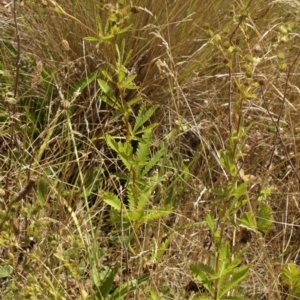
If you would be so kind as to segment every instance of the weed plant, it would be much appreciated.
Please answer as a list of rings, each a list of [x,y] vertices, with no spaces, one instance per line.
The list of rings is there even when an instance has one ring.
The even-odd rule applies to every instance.
[[[221,0],[159,1],[155,0],[15,1],[0,5],[0,261],[0,294],[2,299],[284,299],[300,299],[299,268],[299,118],[299,1],[243,0],[229,1]]]

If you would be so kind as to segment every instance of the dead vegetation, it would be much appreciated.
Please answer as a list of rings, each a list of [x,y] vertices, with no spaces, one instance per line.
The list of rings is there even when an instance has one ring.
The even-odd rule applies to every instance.
[[[241,265],[250,266],[250,274],[228,296],[240,295],[244,299],[299,299],[297,284],[285,280],[283,275],[285,266],[299,264],[299,121],[299,22],[297,1],[234,1],[231,6],[225,1],[110,1],[43,1],[2,2],[0,9],[0,89],[1,93],[0,116],[1,209],[0,214],[0,294],[3,299],[100,299],[106,285],[110,287],[106,299],[196,299],[201,296],[209,296],[204,285],[192,276],[190,265],[199,263],[210,264],[217,254],[216,239],[209,228],[206,217],[211,214],[224,244],[229,242],[233,258],[244,248]],[[147,163],[163,148],[164,154],[141,180],[151,185],[153,177],[157,179],[143,213],[172,208],[171,213],[139,223],[132,217],[126,218],[126,210],[130,203],[130,175],[136,187],[133,168],[128,171],[123,159],[113,149],[107,135],[113,136],[118,144],[129,139],[143,103],[149,109],[158,103],[159,107],[146,121],[144,127],[157,123],[151,130],[152,140],[147,145],[150,151]],[[270,210],[270,226],[264,231],[256,224],[243,224],[244,217],[249,211],[258,217],[261,202]],[[231,183],[236,189],[245,182],[248,186],[239,199],[244,205],[232,213],[225,211],[232,200],[223,196]],[[121,87],[120,77],[128,78],[135,76],[133,83],[138,89]],[[141,143],[140,134],[129,142],[136,157]],[[119,211],[106,198],[113,193],[123,204]],[[16,25],[20,34],[20,40],[16,39]],[[232,163],[227,170],[226,156]]]

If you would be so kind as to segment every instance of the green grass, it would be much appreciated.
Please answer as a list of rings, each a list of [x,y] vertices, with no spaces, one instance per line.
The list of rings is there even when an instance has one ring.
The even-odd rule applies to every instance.
[[[13,1],[9,6],[0,8],[0,162],[0,294],[2,299],[291,299],[300,298],[299,275],[299,205],[299,77],[297,72],[299,64],[299,4],[295,1],[230,1],[168,1],[128,0],[108,2],[67,0],[63,1],[26,1],[23,6]]]

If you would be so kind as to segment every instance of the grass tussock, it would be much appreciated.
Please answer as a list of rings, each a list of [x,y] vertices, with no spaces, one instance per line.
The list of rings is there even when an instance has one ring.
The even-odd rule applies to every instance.
[[[300,299],[299,274],[299,134],[300,130],[299,115],[299,3],[295,1],[201,1],[138,1],[55,1],[5,1],[0,6],[0,142],[0,294],[3,299]]]

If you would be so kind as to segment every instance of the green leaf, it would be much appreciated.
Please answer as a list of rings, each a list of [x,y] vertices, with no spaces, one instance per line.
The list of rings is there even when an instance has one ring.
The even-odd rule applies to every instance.
[[[117,60],[119,67],[124,67],[122,66],[123,58],[123,53],[121,54],[119,49],[118,44],[115,44],[115,48],[117,55]],[[124,77],[125,79],[125,75],[124,73]]]
[[[255,218],[254,215],[249,212],[244,213],[241,217],[241,226],[245,227],[246,228],[256,232]]]
[[[99,289],[95,296],[100,297],[100,299],[107,299],[108,296],[111,289],[113,285],[115,276],[117,273],[118,272],[118,268],[114,268],[116,269],[110,271],[108,276],[107,276],[103,282],[101,282],[101,286],[97,288]]]
[[[126,299],[126,296],[128,293],[136,290],[138,286],[144,285],[148,280],[149,276],[145,276],[138,279],[139,280],[134,279],[132,280],[128,283],[126,282],[119,287],[115,289],[108,299],[111,300],[122,300]]]
[[[98,81],[99,86],[104,93],[104,94],[108,96],[109,98],[110,99],[115,101],[116,99],[113,91],[106,82],[101,79],[96,80]]]
[[[190,265],[190,269],[194,277],[200,281],[201,281],[206,278],[208,277],[206,276],[208,275],[212,277],[213,278],[218,278],[218,274],[216,273],[214,269],[213,269],[208,265],[200,263],[196,265]],[[204,274],[208,274],[206,275]]]
[[[267,199],[269,195],[270,196],[272,194],[273,188],[272,186],[269,187],[264,189],[260,191],[258,198],[259,201],[263,201]]]
[[[139,165],[145,165],[146,162],[148,158],[150,152],[151,136],[151,132],[145,132],[141,140],[138,144],[137,150],[136,153],[136,161],[138,164]]]
[[[224,272],[228,272],[228,266],[230,262],[231,257],[230,252],[230,247],[228,242],[226,242],[226,243],[220,246],[219,253],[219,265],[218,272],[219,276],[223,275]]]
[[[132,24],[122,29],[120,29],[118,30],[118,34],[121,34],[126,32],[132,28]]]
[[[205,218],[208,226],[209,226],[209,228],[213,236],[214,236],[215,229],[214,225],[215,226],[214,220],[211,215],[210,213],[208,214],[207,214]]]
[[[126,57],[124,61],[124,64],[125,66],[128,65],[129,61],[130,62],[132,56],[133,50],[134,49],[130,49],[129,52],[127,49],[126,53],[127,51],[126,56]]]
[[[234,160],[234,158],[230,150],[219,150],[220,158],[221,163],[225,170],[229,172],[232,177],[236,177],[238,173]]]
[[[157,293],[152,289],[151,288],[150,293],[151,297],[147,299],[156,300],[160,300],[161,298],[158,293]]]
[[[122,81],[123,83],[126,76],[125,70],[121,70],[123,69],[121,67],[118,71],[117,69],[118,79],[118,88],[121,89],[125,87],[122,85]]]
[[[229,296],[227,297],[223,297],[220,299],[225,300],[245,300],[244,296],[243,298],[234,296]]]
[[[145,223],[149,221],[153,220],[166,216],[172,212],[172,207],[170,206],[157,210],[151,210],[146,213],[143,217],[144,224]]]
[[[46,181],[42,178],[40,178],[37,183],[37,196],[38,200],[44,202],[46,200],[48,193],[48,187],[49,185],[47,181]]]
[[[102,75],[110,82],[113,82],[113,79],[110,75],[106,70],[101,70]]]
[[[295,280],[300,275],[299,271],[297,267],[294,263],[288,263],[284,268],[282,271],[281,278],[282,283],[285,285],[289,286],[289,287],[293,286],[293,284]]]
[[[143,170],[141,176],[144,176],[148,174],[149,172],[157,163],[164,155],[166,151],[166,150],[164,147],[157,152],[155,154],[146,165]]]
[[[248,203],[248,200],[246,199],[233,199],[230,203],[228,211],[228,217],[231,222],[235,225],[234,219],[232,217],[235,213]]]
[[[139,210],[143,210],[148,203],[152,192],[152,186],[146,183],[140,182],[139,184],[138,182],[138,187],[139,191],[137,196],[136,194],[137,204],[137,209]]]
[[[213,281],[218,278],[218,275],[216,273],[210,266],[203,264],[199,263],[201,264],[195,265],[190,265],[190,269],[193,275],[198,281],[202,283],[205,288],[209,291],[211,295],[214,295]]]
[[[131,178],[128,182],[127,189],[127,194],[129,202],[129,209],[132,210],[143,210],[148,203],[149,200],[153,189],[152,185],[147,182],[141,181],[137,181],[137,179],[134,183],[132,179]]]
[[[139,87],[135,85],[131,84],[123,84],[119,87],[121,88],[131,90],[137,90]]]
[[[293,296],[291,297],[298,299],[300,298],[300,279],[298,279],[298,280],[293,287],[289,293],[289,296]]]
[[[155,248],[155,250],[152,256],[154,262],[158,264],[161,260],[164,254],[166,253],[173,238],[173,233],[170,233],[166,239],[161,243],[160,247]],[[171,212],[172,208],[171,206],[170,209],[166,208],[165,210],[167,211],[170,210]]]
[[[147,105],[143,104],[140,109],[138,113],[137,119],[136,120],[135,125],[133,129],[134,135],[140,127],[146,122],[147,122],[157,109],[160,106],[158,105],[154,105],[150,107],[146,112],[146,106]]]
[[[109,147],[117,153],[119,158],[120,158],[127,169],[129,171],[131,171],[132,165],[132,151],[133,151],[132,147],[129,143],[125,142],[124,144],[116,142],[114,138],[108,134],[105,134],[104,136],[107,143]]]
[[[131,221],[137,221],[141,220],[142,216],[143,218],[144,211],[126,211],[126,214],[125,212],[124,217]]]
[[[79,90],[80,91],[81,91],[85,88],[96,79],[99,73],[98,71],[94,71],[96,72],[92,72],[87,78],[85,77],[84,77],[77,82],[72,89],[72,93]]]
[[[233,190],[233,191],[231,195],[235,198],[238,199],[243,196],[247,194],[247,188],[248,182],[244,182],[240,184]]]
[[[118,81],[120,82],[120,85],[118,85],[122,88],[128,88],[129,85],[129,89],[137,89],[138,87],[133,84],[132,83],[136,77],[137,75],[135,74],[133,75],[128,78],[124,80],[125,77],[125,75],[123,79],[122,77],[122,80]]]
[[[282,284],[289,292],[289,296],[296,297],[300,297],[300,273],[297,267],[294,263],[290,263],[286,265],[282,271],[281,278]]]
[[[129,108],[130,107],[131,107],[135,104],[141,101],[142,99],[142,97],[136,97],[127,102]]]
[[[238,286],[239,283],[246,278],[250,270],[248,266],[242,266],[244,267],[236,268],[231,272],[233,273],[231,277],[229,282],[226,282],[226,285],[224,289],[222,289],[220,296],[221,297],[226,294],[226,293],[232,289],[233,289]],[[222,299],[224,299],[223,297]]]
[[[118,153],[119,149],[119,145],[118,144],[113,137],[108,134],[105,134],[105,139],[109,147],[117,153]]]
[[[122,205],[121,200],[114,194],[110,192],[105,192],[104,190],[103,195],[103,200],[106,204],[110,205],[110,206],[118,211],[121,211]]]
[[[88,37],[84,37],[84,40],[93,42],[97,41],[98,42],[99,41],[99,37],[87,36]]]
[[[258,230],[259,230],[264,233],[266,233],[271,229],[272,225],[272,221],[270,220],[271,216],[271,207],[268,205],[264,203],[260,203],[258,207],[257,226]]]
[[[0,266],[0,279],[6,278],[10,276],[12,273],[13,275],[14,270],[13,269],[10,265],[4,265]]]
[[[148,126],[144,127],[139,130],[138,129],[135,133],[136,136],[146,132],[148,131],[152,132],[151,131],[158,126],[158,123],[153,123]]]
[[[99,37],[102,42],[107,42],[112,39],[115,35],[113,34],[107,34],[105,35],[99,34]]]

